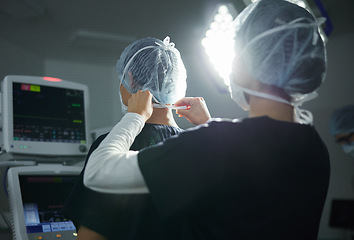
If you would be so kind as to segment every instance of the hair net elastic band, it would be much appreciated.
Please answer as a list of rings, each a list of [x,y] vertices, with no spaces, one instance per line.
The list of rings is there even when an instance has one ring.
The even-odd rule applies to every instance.
[[[292,101],[294,106],[300,106],[305,102],[312,100],[317,97],[318,97],[318,93],[315,91],[313,91],[313,92],[305,94],[295,94],[292,96],[293,100]]]
[[[158,102],[158,100],[153,96],[152,95],[153,101],[153,107],[156,108],[162,108],[177,109],[187,109],[187,106],[178,106],[178,107],[172,104],[167,104]]]
[[[313,116],[311,112],[307,110],[298,108],[305,102],[311,100],[318,96],[317,92],[313,92],[302,97],[302,98],[292,102],[290,102],[284,99],[267,93],[255,91],[250,89],[239,86],[241,88],[242,88],[245,93],[263,98],[272,100],[278,102],[284,103],[293,106],[295,111],[295,119],[299,122],[303,124],[312,124],[313,122]]]

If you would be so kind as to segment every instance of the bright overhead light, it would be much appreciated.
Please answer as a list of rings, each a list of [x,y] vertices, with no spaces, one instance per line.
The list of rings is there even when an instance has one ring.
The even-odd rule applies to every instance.
[[[236,14],[236,10],[232,7],[231,3],[226,5],[219,5],[216,12],[213,20],[206,32],[205,37],[202,41],[202,45],[204,48],[208,56],[211,63],[220,76],[224,81],[226,85],[229,85],[229,78],[232,68],[232,63],[234,56],[234,30],[232,26],[233,21]]]

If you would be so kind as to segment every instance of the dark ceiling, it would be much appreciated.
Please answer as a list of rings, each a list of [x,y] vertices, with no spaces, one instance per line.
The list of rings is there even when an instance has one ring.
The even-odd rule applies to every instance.
[[[162,39],[168,34],[182,53],[192,51],[196,46],[200,47],[200,42],[217,6],[222,1],[214,0],[180,0],[174,1],[156,0],[24,0],[0,0],[0,37],[20,47],[46,58],[53,59],[61,59],[75,61],[93,61],[97,63],[106,63],[116,59],[124,47],[133,40],[143,37],[150,36]],[[354,0],[343,0],[339,1],[327,0],[321,0],[334,26],[333,34],[343,34],[354,31]],[[243,0],[233,0],[232,3],[238,8],[244,7]],[[308,0],[310,5],[314,5],[314,0]]]

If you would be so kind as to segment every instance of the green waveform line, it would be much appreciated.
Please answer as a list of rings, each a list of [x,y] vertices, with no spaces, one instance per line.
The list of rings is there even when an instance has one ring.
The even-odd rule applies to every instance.
[[[33,119],[51,120],[64,121],[68,121],[68,119],[62,118],[45,117],[41,117],[28,115],[14,115],[14,117],[24,118]]]

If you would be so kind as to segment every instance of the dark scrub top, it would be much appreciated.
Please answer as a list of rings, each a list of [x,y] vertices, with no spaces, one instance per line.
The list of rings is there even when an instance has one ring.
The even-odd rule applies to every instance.
[[[328,189],[330,172],[329,157],[327,148],[313,126],[279,121],[266,117],[260,117],[236,121],[213,121],[194,130],[186,131],[156,147],[145,149],[138,154],[138,163],[158,211],[164,219],[184,219],[188,223],[173,234],[174,239],[218,239],[227,240],[231,239],[254,240],[264,239],[281,240],[316,240],[321,216]]]

